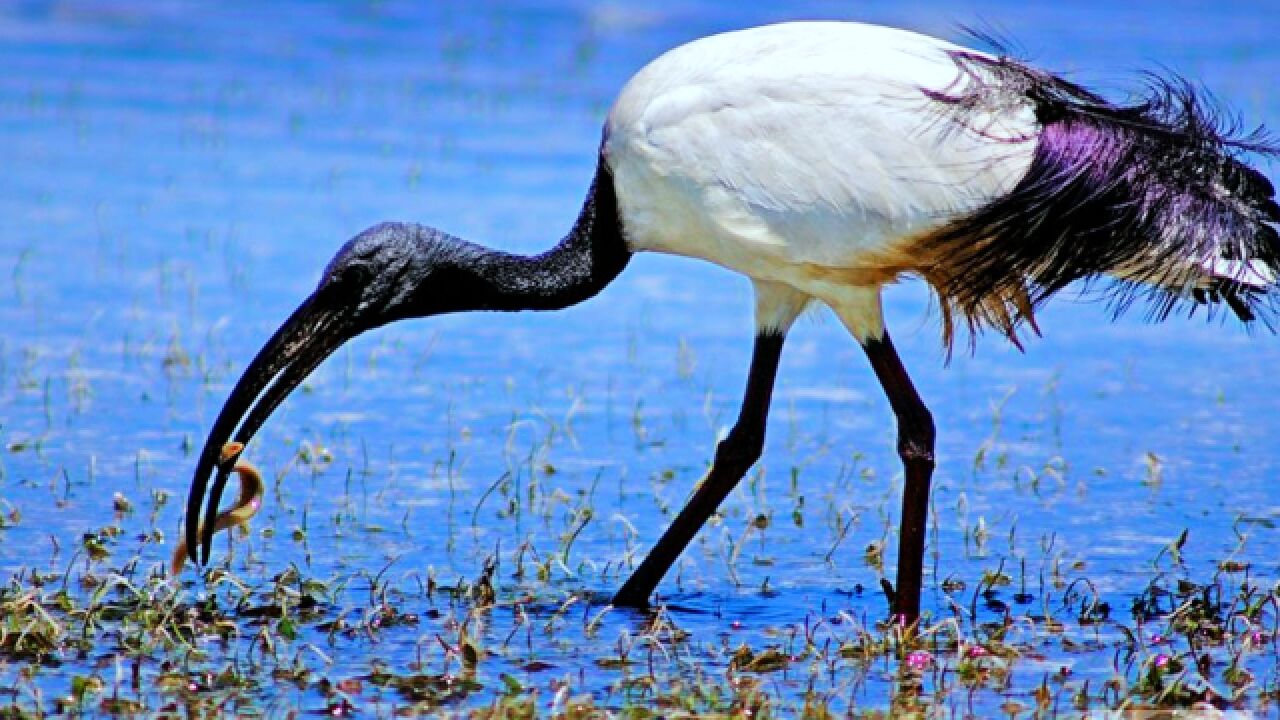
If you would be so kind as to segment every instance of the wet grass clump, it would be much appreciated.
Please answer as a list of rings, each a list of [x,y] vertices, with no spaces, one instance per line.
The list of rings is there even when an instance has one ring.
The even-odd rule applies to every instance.
[[[1002,714],[1027,717],[1182,708],[1270,712],[1279,698],[1280,589],[1257,582],[1242,563],[1225,559],[1218,570],[1199,580],[1162,551],[1157,571],[1140,594],[1122,604],[1083,574],[1040,596],[1018,599],[995,567],[969,588],[955,579],[943,593],[947,604],[912,629],[886,621],[882,598],[827,598],[798,617],[773,621],[727,618],[731,600],[714,612],[681,607],[678,597],[648,613],[613,610],[605,598],[577,583],[509,572],[527,555],[547,555],[528,546],[485,561],[477,577],[442,581],[431,575],[358,572],[322,580],[295,566],[268,578],[217,567],[178,584],[139,556],[115,561],[122,529],[86,534],[85,546],[60,573],[20,570],[0,588],[0,712],[4,718],[73,714],[188,716],[192,713],[269,713],[272,708],[297,707],[331,716],[616,717],[671,717],[716,714],[804,717]]]

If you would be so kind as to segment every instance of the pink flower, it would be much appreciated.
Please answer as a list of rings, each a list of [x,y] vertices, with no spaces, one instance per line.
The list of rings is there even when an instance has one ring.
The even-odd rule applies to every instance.
[[[920,672],[926,669],[932,665],[933,659],[932,654],[927,651],[921,650],[917,650],[908,654],[905,661],[908,668],[915,672]]]

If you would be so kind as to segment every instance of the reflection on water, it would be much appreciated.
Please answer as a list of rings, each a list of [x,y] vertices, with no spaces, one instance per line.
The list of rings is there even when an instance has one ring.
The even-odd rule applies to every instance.
[[[624,79],[663,49],[708,32],[785,18],[854,17],[959,37],[957,22],[991,26],[1019,41],[1033,60],[1113,88],[1157,63],[1201,80],[1246,117],[1280,124],[1280,105],[1270,90],[1280,56],[1250,7],[1136,9],[1105,2],[1046,8],[999,2],[932,5],[797,3],[786,9],[712,3],[550,3],[309,5],[25,2],[0,9],[0,271],[0,434],[4,442],[0,511],[20,510],[21,522],[0,531],[0,570],[64,568],[82,533],[112,523],[112,493],[134,500],[126,535],[177,530],[193,452],[247,359],[314,283],[320,269],[343,240],[380,219],[417,220],[521,252],[544,247],[573,220],[592,170],[602,116]],[[237,552],[237,570],[264,579],[295,561],[321,577],[382,570],[474,579],[491,553],[507,558],[522,542],[555,550],[577,529],[572,545],[549,571],[560,586],[606,593],[618,583],[616,565],[649,546],[685,498],[736,410],[751,340],[748,286],[741,278],[686,260],[642,256],[598,299],[556,315],[450,317],[398,325],[361,338],[320,369],[248,451],[274,482],[250,559]],[[1280,544],[1276,451],[1275,338],[1193,320],[1146,326],[1135,315],[1112,325],[1099,304],[1058,302],[1040,320],[1046,336],[1019,354],[992,337],[945,369],[924,290],[911,282],[888,292],[890,324],[941,429],[929,606],[945,608],[941,579],[976,579],[1003,560],[1040,593],[1040,576],[1072,565],[1117,600],[1140,590],[1159,551],[1188,527],[1187,563],[1208,566],[1240,543],[1255,575],[1275,577]],[[676,580],[664,585],[681,628],[715,639],[733,618],[761,627],[840,609],[875,617],[884,611],[868,547],[886,540],[891,563],[899,472],[890,417],[858,350],[837,325],[824,319],[799,325],[786,351],[765,460],[689,550]],[[167,547],[126,540],[122,550],[161,564]],[[376,651],[410,652],[419,631]],[[335,662],[358,673],[368,660],[356,652]],[[757,514],[770,518],[767,530],[748,531]],[[573,668],[572,652],[552,661]]]

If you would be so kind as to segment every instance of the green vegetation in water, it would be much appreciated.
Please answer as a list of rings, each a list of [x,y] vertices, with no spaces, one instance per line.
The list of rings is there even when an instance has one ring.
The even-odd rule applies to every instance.
[[[0,717],[25,718],[51,714],[194,715],[267,713],[284,703],[331,715],[518,717],[671,717],[718,714],[782,717],[945,715],[982,708],[1015,717],[1178,708],[1235,708],[1267,714],[1280,699],[1280,588],[1260,586],[1244,563],[1226,558],[1209,578],[1193,579],[1176,560],[1189,540],[1180,536],[1156,557],[1148,586],[1126,608],[1106,599],[1087,576],[1053,581],[1043,597],[1011,595],[1015,580],[999,566],[989,569],[972,587],[954,578],[944,587],[952,609],[922,622],[918,634],[875,618],[865,605],[817,607],[786,621],[711,620],[668,606],[646,614],[612,610],[603,598],[549,573],[522,573],[525,558],[555,558],[563,549],[525,546],[485,562],[478,578],[444,581],[412,572],[393,583],[389,568],[318,580],[294,566],[266,580],[241,576],[224,567],[208,569],[196,586],[179,584],[139,556],[115,559],[126,528],[115,525],[90,533],[62,572],[20,571],[0,588]],[[499,583],[503,566],[515,582]]]

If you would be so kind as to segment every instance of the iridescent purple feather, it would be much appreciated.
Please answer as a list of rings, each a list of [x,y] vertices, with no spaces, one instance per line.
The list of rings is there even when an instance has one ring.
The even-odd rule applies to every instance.
[[[1187,82],[1152,77],[1148,98],[1134,105],[1116,105],[1073,83],[1007,59],[957,51],[953,56],[962,74],[956,89],[929,94],[945,108],[945,119],[972,128],[971,119],[983,109],[1030,101],[1042,128],[1030,170],[1013,191],[953,223],[927,241],[933,257],[946,258],[948,285],[938,291],[977,322],[992,299],[1026,298],[1032,308],[1077,279],[1092,285],[1104,280],[1117,313],[1142,296],[1152,301],[1152,316],[1161,320],[1180,305],[1226,305],[1245,322],[1260,317],[1271,328],[1280,266],[1279,211],[1271,182],[1243,159],[1279,154],[1260,130],[1243,137],[1219,118]],[[1018,311],[1028,320],[1027,306]]]

